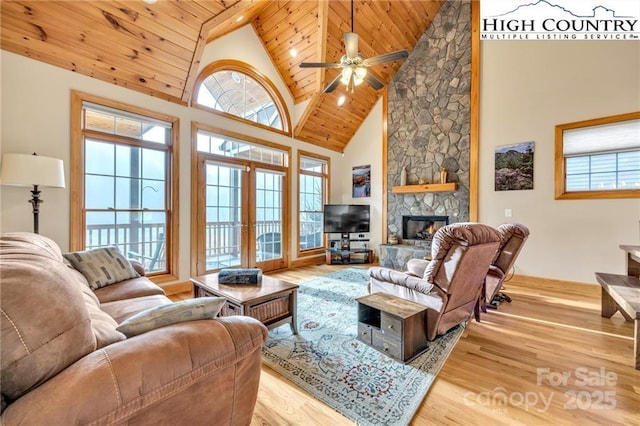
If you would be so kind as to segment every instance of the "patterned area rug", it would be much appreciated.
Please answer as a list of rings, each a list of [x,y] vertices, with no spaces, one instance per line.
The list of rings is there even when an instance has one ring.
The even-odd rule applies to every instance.
[[[263,348],[263,361],[292,382],[359,425],[407,425],[427,393],[437,374],[462,334],[462,327],[458,327],[429,344],[427,351],[407,365],[396,361],[357,340],[357,298],[367,294],[368,277],[366,269],[348,268],[300,284],[298,299],[298,336],[293,335],[288,324],[272,330]]]

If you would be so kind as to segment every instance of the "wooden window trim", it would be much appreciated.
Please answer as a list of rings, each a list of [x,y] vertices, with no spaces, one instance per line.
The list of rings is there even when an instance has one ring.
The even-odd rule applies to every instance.
[[[246,164],[247,160],[233,158],[197,151],[197,139],[198,131],[203,131],[280,150],[286,153],[285,165],[281,166],[263,163],[252,163],[260,164],[260,168],[280,170],[286,173],[285,186],[283,190],[283,222],[282,243],[283,257],[288,268],[290,261],[289,248],[291,221],[291,183],[292,178],[291,167],[291,147],[268,141],[240,133],[198,122],[192,120],[191,125],[191,236],[191,257],[190,270],[192,275],[200,275],[206,268],[199,266],[206,263],[201,254],[205,252],[205,230],[203,226],[202,217],[205,213],[203,197],[197,196],[204,191],[205,182],[204,180],[203,159],[212,159],[219,162],[226,162],[231,164],[240,165]]]
[[[566,191],[566,161],[563,152],[563,136],[565,130],[580,128],[631,120],[640,119],[640,112],[628,113],[564,124],[555,125],[555,199],[560,200],[593,199],[613,199],[640,198],[640,190],[616,190],[594,191]]]
[[[330,183],[330,158],[322,155],[302,150],[297,150],[297,167],[298,193],[296,215],[297,220],[296,243],[296,250],[298,258],[313,256],[325,253],[327,245],[327,241],[326,234],[323,238],[323,245],[322,247],[305,250],[301,250],[299,241],[300,231],[300,200],[299,196],[300,192],[300,175],[305,174],[323,177],[324,188],[323,195],[323,203],[327,204],[329,199]],[[326,162],[326,174],[322,175],[317,173],[306,173],[301,172],[301,157],[308,157],[317,159]]]
[[[190,106],[213,113],[220,116],[263,129],[287,136],[291,136],[291,119],[284,99],[271,80],[252,66],[244,62],[235,60],[220,60],[207,65],[200,73],[197,78],[194,87],[194,95]],[[282,130],[259,123],[225,112],[214,109],[201,104],[197,103],[194,98],[204,80],[214,73],[219,71],[235,71],[251,77],[261,85],[267,92],[274,102],[275,106],[279,113],[283,127]]]
[[[171,193],[167,217],[167,230],[170,235],[166,236],[166,253],[168,265],[168,273],[151,274],[149,278],[156,283],[161,283],[178,280],[179,246],[179,160],[178,139],[180,131],[179,126],[179,119],[176,117],[77,91],[71,91],[71,114],[70,191],[70,233],[69,246],[71,252],[85,249],[85,237],[84,194],[83,173],[84,145],[83,141],[82,116],[83,102],[89,102],[164,121],[172,124],[172,135],[171,146],[166,150],[170,153],[171,159],[167,173]],[[114,135],[112,139],[127,139],[126,137]],[[87,136],[98,132],[87,131]]]

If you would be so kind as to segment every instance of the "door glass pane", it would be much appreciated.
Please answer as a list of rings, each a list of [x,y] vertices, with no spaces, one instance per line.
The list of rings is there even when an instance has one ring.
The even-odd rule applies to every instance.
[[[261,261],[282,258],[282,226],[283,214],[281,206],[282,192],[282,185],[283,175],[273,172],[262,170],[256,171],[256,204],[255,208],[256,212],[256,237],[257,241],[256,252],[257,262]]]
[[[236,168],[215,164],[205,164],[206,183],[206,201],[205,246],[206,270],[240,265],[241,260],[242,226],[242,208],[241,203],[242,171]]]

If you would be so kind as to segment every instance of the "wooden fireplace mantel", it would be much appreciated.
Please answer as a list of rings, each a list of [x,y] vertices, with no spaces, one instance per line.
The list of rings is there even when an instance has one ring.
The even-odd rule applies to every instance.
[[[457,182],[448,182],[450,183],[438,184],[437,183],[427,184],[408,185],[400,186],[394,186],[392,189],[392,193],[396,193],[400,194],[409,193],[432,192],[452,192],[457,190]]]

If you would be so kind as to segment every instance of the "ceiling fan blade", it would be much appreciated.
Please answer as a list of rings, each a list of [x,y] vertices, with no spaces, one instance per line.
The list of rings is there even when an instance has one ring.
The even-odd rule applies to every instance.
[[[326,63],[320,62],[316,63],[312,62],[308,62],[306,63],[302,63],[298,65],[302,68],[340,68],[342,64],[336,63]]]
[[[370,72],[369,71],[365,77],[365,81],[375,90],[379,90],[383,88],[384,84],[376,77]]]
[[[341,74],[339,73],[326,87],[324,90],[324,93],[331,93],[336,89],[340,82]]]
[[[346,51],[346,55],[349,59],[354,58],[358,55],[358,35],[353,32],[344,33],[344,42]]]
[[[372,58],[365,59],[364,64],[366,66],[368,66],[405,59],[408,57],[408,50],[400,50],[396,51],[387,53],[372,57]]]

